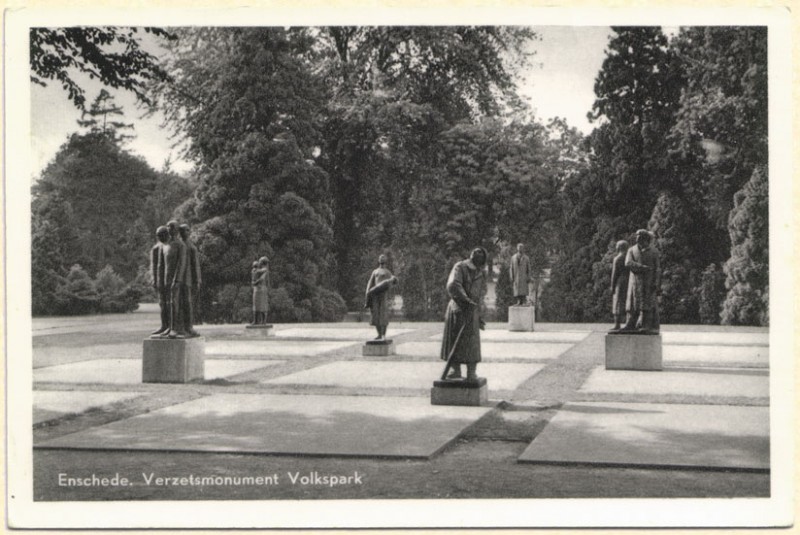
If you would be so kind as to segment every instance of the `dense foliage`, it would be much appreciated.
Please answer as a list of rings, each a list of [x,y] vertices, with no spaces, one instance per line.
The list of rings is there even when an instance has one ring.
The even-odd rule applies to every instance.
[[[569,181],[564,190],[566,233],[553,267],[552,280],[542,299],[545,318],[560,321],[600,321],[609,319],[608,268],[614,241],[631,238],[637,228],[653,230],[663,261],[661,317],[664,323],[712,323],[767,324],[766,301],[768,294],[768,247],[765,231],[765,194],[758,185],[744,185],[750,177],[767,187],[766,29],[755,27],[684,28],[669,42],[658,28],[616,28],[595,87],[597,97],[592,116],[601,122],[588,139],[591,161],[588,171]],[[728,295],[721,291],[718,266],[726,264]]]
[[[157,173],[123,150],[125,124],[112,119],[120,110],[102,93],[81,121],[87,132],[73,135],[34,187],[33,245],[34,303],[45,303],[55,294],[78,311],[118,307],[119,277],[138,292],[147,276],[141,271],[154,228],[173,216],[191,224],[205,272],[198,314],[207,321],[242,321],[250,318],[250,264],[261,256],[270,257],[270,320],[275,321],[333,321],[363,306],[364,285],[380,254],[388,253],[408,320],[440,320],[446,304],[445,282],[451,266],[479,244],[487,249],[497,297],[495,317],[505,319],[510,298],[507,268],[515,243],[524,243],[542,293],[536,304],[541,320],[610,321],[610,267],[615,242],[644,227],[652,231],[662,258],[662,322],[767,324],[768,312],[766,29],[757,27],[689,27],[668,39],[659,27],[616,27],[595,82],[596,100],[589,114],[596,127],[586,138],[560,118],[541,125],[518,95],[517,76],[528,68],[537,36],[530,28],[518,27],[187,27],[155,34],[171,38],[162,65],[140,46],[133,29],[34,29],[31,35],[33,79],[59,79],[82,108],[83,96],[63,69],[80,67],[113,87],[126,87],[165,113],[169,124],[187,141],[187,156],[196,162],[196,185],[167,172]],[[113,56],[109,37],[126,49],[121,58]]]

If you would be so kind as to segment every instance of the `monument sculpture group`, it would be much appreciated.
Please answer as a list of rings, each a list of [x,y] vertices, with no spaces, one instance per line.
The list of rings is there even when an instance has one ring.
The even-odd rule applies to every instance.
[[[158,293],[161,312],[161,327],[152,333],[152,338],[184,338],[200,336],[194,329],[194,299],[201,285],[202,277],[197,248],[189,239],[190,229],[188,225],[180,225],[174,219],[165,226],[160,226],[156,231],[157,242],[151,250],[151,271],[154,287]]]
[[[387,267],[388,257],[382,253],[378,260],[379,266],[372,272],[367,284],[365,294],[365,308],[370,309],[370,324],[376,328],[377,336],[374,340],[368,341],[362,349],[362,354],[366,356],[386,356],[394,354],[394,347],[391,340],[386,338],[386,333],[389,322],[390,310],[390,288],[398,283],[398,280]]]
[[[194,329],[194,301],[203,282],[198,251],[190,239],[190,228],[173,220],[156,230],[157,243],[151,249],[150,256],[153,285],[158,293],[161,312],[161,325],[143,344],[142,382],[181,383],[204,378],[204,341]]]
[[[477,376],[477,366],[481,359],[480,332],[484,327],[484,322],[481,316],[481,303],[486,291],[486,280],[484,269],[488,255],[481,246],[472,250],[470,258],[456,263],[453,267],[448,278],[446,289],[450,299],[446,312],[443,338],[440,356],[446,363],[440,380],[434,382],[431,403],[439,405],[479,405],[488,399],[486,380]],[[466,365],[466,379],[462,374],[461,365]]]
[[[611,280],[612,302],[612,311],[615,322],[614,328],[606,335],[606,369],[662,370],[662,346],[660,332],[659,307],[658,298],[661,293],[661,273],[659,252],[652,246],[653,235],[648,231],[642,228],[636,231],[636,244],[629,248],[625,240],[616,243],[616,255],[613,260]],[[625,323],[621,327],[624,301]]]
[[[509,331],[533,331],[535,323],[535,312],[528,299],[531,276],[531,265],[529,257],[524,253],[524,244],[520,243],[516,245],[517,251],[511,258],[509,269],[509,275],[511,280],[514,303],[508,310]]]

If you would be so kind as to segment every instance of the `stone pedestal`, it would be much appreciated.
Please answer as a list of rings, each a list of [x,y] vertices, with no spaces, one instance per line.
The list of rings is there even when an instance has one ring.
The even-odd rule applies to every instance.
[[[508,309],[508,330],[514,332],[527,332],[534,331],[535,319],[535,312],[533,306],[510,306]]]
[[[605,368],[611,370],[640,370],[655,371],[662,370],[662,335],[634,334],[607,334],[605,338]]]
[[[205,339],[201,337],[182,339],[173,339],[165,338],[145,339],[143,343],[143,354],[142,383],[185,383],[204,379],[204,349]]]
[[[366,342],[362,347],[362,356],[384,356],[395,355],[395,347],[392,340],[387,339],[385,340],[371,340]]]
[[[488,402],[488,395],[487,382],[485,378],[479,378],[475,381],[459,380],[440,380],[434,381],[434,385],[431,391],[431,405],[437,405],[466,406],[480,406]]]
[[[261,324],[257,325],[249,324],[245,326],[246,330],[246,333],[260,337],[268,337],[273,336],[273,324]]]

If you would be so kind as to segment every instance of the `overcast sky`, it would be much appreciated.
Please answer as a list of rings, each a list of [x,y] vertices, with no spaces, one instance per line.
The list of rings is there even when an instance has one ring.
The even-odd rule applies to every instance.
[[[595,78],[602,64],[605,49],[612,32],[609,27],[583,27],[551,26],[535,28],[542,39],[534,44],[536,52],[531,69],[524,75],[525,81],[521,88],[522,94],[528,97],[538,117],[543,120],[558,116],[585,133],[591,132],[592,127],[586,117],[594,100],[593,87]],[[79,129],[77,124],[80,114],[68,99],[65,91],[57,84],[50,82],[46,89],[31,83],[32,115],[32,174],[36,177],[52,159],[71,133]],[[171,156],[174,170],[180,172],[190,170],[191,164],[178,159],[178,150],[171,148],[173,141],[169,139],[169,132],[161,127],[161,117],[141,118],[142,113],[136,109],[134,96],[124,91],[112,92],[118,104],[126,110],[126,122],[134,123],[137,137],[126,146],[128,150],[145,158],[153,168],[161,169],[166,159]],[[87,102],[91,102],[100,91],[101,85],[88,83],[83,84],[87,94]]]

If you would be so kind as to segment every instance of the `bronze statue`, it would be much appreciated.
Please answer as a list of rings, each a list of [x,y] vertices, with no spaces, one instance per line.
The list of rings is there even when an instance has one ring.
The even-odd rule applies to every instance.
[[[617,253],[612,262],[611,286],[612,300],[612,312],[615,323],[612,331],[618,331],[625,317],[625,307],[629,276],[628,270],[625,266],[626,253],[629,247],[628,241],[621,240],[616,243],[615,249]]]
[[[152,247],[150,255],[150,261],[151,273],[154,289],[158,292],[161,321],[161,325],[159,329],[151,333],[154,337],[169,332],[170,322],[169,288],[166,284],[166,280],[165,265],[163,251],[164,245],[169,241],[169,232],[167,226],[159,226],[156,231],[157,243]]]
[[[264,325],[267,323],[268,303],[269,275],[269,260],[265,255],[258,260],[257,265],[251,274],[251,282],[253,289],[253,299],[254,325]]]
[[[170,239],[163,247],[163,254],[165,265],[165,283],[169,288],[170,320],[170,330],[164,336],[171,338],[184,338],[186,335],[181,307],[182,301],[181,295],[186,274],[187,260],[187,249],[180,235],[178,222],[173,220],[167,224]]]
[[[258,259],[252,263],[251,272],[251,287],[253,287],[254,295],[253,303],[252,320],[251,325],[255,325],[258,324],[258,313],[256,309],[255,300],[255,287],[257,283],[258,277],[257,271],[259,266]]]
[[[524,244],[520,243],[517,246],[517,252],[511,258],[509,272],[513,288],[513,293],[515,301],[514,306],[521,306],[527,303],[531,270],[529,257],[524,252]]]
[[[659,252],[651,246],[652,236],[649,231],[641,229],[636,231],[636,244],[627,251],[625,266],[630,272],[626,305],[627,320],[625,325],[619,332],[637,332],[641,334],[658,334],[660,330],[660,324],[658,306],[658,298],[661,294],[661,278]]]
[[[366,288],[365,307],[370,309],[371,316],[371,320],[370,324],[376,327],[378,336],[374,340],[385,340],[386,330],[389,323],[389,288],[397,283],[398,279],[386,268],[387,259],[386,255],[381,254],[379,257],[379,267],[374,270],[371,275]]]
[[[486,290],[486,280],[484,272],[487,256],[486,250],[479,246],[472,251],[469,259],[458,262],[454,265],[449,276],[446,288],[451,298],[446,311],[444,333],[440,356],[446,363],[441,379],[461,379],[461,364],[467,364],[467,381],[477,381],[476,364],[481,361],[480,330],[484,328],[484,323],[481,317],[481,303]],[[452,367],[452,373],[447,373]]]
[[[183,318],[183,330],[190,336],[200,336],[193,327],[194,321],[194,307],[196,297],[202,283],[199,255],[197,248],[189,239],[190,233],[190,227],[184,223],[179,226],[179,233],[183,241],[186,248],[187,257],[186,272],[181,291],[181,311]]]

